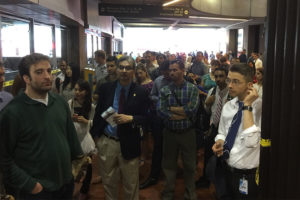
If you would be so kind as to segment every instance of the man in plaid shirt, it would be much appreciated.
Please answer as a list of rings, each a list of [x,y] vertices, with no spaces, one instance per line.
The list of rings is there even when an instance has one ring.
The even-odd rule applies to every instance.
[[[182,61],[176,60],[171,62],[170,67],[170,76],[172,80],[171,84],[162,88],[160,91],[160,98],[158,104],[158,113],[164,120],[165,128],[163,132],[164,136],[163,145],[163,152],[162,167],[166,177],[166,182],[162,197],[163,200],[174,199],[174,192],[177,168],[178,155],[180,151],[183,162],[184,172],[185,191],[184,198],[193,200],[197,198],[195,190],[195,179],[194,181],[196,166],[196,135],[193,126],[194,121],[193,120],[197,111],[199,103],[199,93],[197,87],[184,79],[184,65]]]

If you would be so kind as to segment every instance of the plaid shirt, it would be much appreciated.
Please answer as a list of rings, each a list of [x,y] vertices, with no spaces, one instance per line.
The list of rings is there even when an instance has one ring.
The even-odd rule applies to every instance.
[[[196,86],[186,81],[179,87],[176,87],[174,83],[172,83],[168,86],[163,87],[160,91],[160,97],[157,106],[158,113],[164,120],[166,127],[170,129],[177,130],[189,128],[193,125],[192,119],[196,114],[199,103],[199,94],[198,90]],[[169,108],[172,107],[178,107],[180,106],[177,102],[175,98],[170,89],[172,88],[178,99],[181,103],[188,118],[183,120],[170,120],[172,113]]]

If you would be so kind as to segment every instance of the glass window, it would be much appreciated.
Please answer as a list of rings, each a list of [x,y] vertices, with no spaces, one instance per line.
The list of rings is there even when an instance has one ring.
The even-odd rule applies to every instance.
[[[57,58],[61,58],[62,56],[62,48],[61,33],[61,29],[57,27],[55,29],[56,47],[56,56]]]
[[[243,29],[238,29],[238,44],[237,48],[238,52],[242,51],[243,49]]]
[[[6,68],[13,70],[17,70],[17,67],[20,60],[23,56],[30,54],[29,23],[29,22],[20,21],[20,20],[13,19],[2,17],[0,17],[1,40],[2,54],[4,64]]]
[[[15,19],[2,18],[1,27],[1,37],[2,53],[3,57],[22,57],[29,54],[30,52],[29,31],[29,23],[28,23],[21,21],[13,20]]]
[[[97,36],[93,36],[93,51],[94,53],[97,49]]]
[[[92,44],[92,35],[88,34],[87,35],[87,45],[86,43],[87,47],[87,54],[88,64],[92,64],[93,53]]]
[[[98,45],[98,50],[101,50],[101,37],[97,37]]]
[[[40,53],[46,55],[50,57],[53,57],[53,53],[52,34],[52,28],[51,26],[35,24],[34,27],[34,48],[36,53]]]

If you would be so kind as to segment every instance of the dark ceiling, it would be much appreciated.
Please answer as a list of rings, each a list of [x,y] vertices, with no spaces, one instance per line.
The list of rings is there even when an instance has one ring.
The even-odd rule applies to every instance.
[[[235,20],[213,15],[209,15],[206,13],[202,13],[191,8],[190,4],[190,0],[182,0],[175,3],[171,6],[186,7],[190,9],[190,16],[193,17],[185,18],[160,18],[156,17],[152,18],[144,18],[122,17],[116,17],[120,22],[124,24],[125,27],[162,27],[167,28],[171,26],[175,29],[178,28],[237,28],[242,27],[246,25],[256,24],[260,24],[264,23],[264,18],[239,19]],[[101,3],[113,4],[126,5],[124,4],[139,5],[151,5],[160,6],[164,3],[172,1],[170,0],[110,0],[102,0]]]

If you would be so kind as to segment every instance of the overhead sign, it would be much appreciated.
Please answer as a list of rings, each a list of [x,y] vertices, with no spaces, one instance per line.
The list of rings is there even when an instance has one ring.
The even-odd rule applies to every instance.
[[[175,18],[187,18],[189,15],[189,9],[185,7],[164,7],[160,6],[140,5],[124,5],[110,4],[106,4],[100,3],[99,6],[99,15],[109,16],[122,17],[144,18],[158,17]]]

